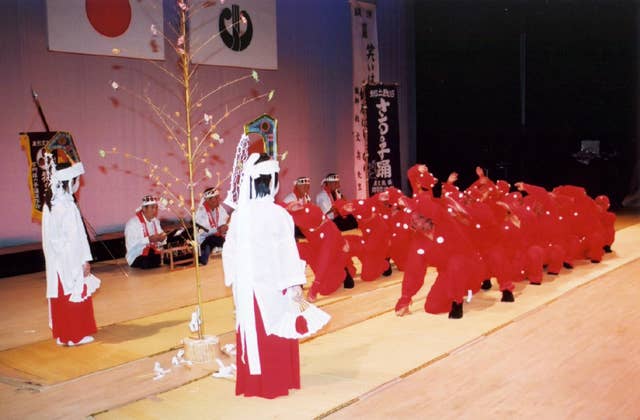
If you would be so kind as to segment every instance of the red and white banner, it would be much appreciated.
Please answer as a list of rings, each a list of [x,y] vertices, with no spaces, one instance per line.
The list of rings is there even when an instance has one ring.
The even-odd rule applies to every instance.
[[[367,151],[366,102],[364,88],[365,83],[377,83],[379,79],[378,41],[375,4],[356,0],[351,0],[352,45],[353,57],[353,124],[354,158],[354,172],[356,183],[356,198],[366,198],[368,190],[368,162]]]
[[[150,59],[164,59],[164,41],[161,35],[153,35],[152,24],[161,32],[163,28],[163,18],[162,1],[146,0],[46,0],[49,49],[53,51]]]
[[[277,69],[276,0],[232,0],[218,3],[214,6],[208,7],[200,10],[191,17],[190,24],[190,48],[193,62],[199,64],[252,68],[259,69]]]

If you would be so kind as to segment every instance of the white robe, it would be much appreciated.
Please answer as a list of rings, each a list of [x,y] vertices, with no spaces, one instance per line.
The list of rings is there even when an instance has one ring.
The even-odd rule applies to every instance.
[[[329,194],[323,188],[316,196],[316,203],[327,217],[332,220],[334,219],[336,215],[331,209],[333,205],[333,201]]]
[[[206,232],[202,230],[198,232],[198,244],[201,245],[207,237],[215,234],[219,231],[216,227],[211,225],[205,206],[203,204],[198,207],[196,214],[196,223],[205,228],[209,230]],[[229,217],[226,211],[221,204],[217,208],[218,214],[217,227],[224,225],[228,222]],[[215,222],[215,211],[212,216]]]
[[[299,204],[303,205],[311,201],[308,195],[304,196],[306,197],[298,198],[295,193],[296,192],[292,192],[290,193],[284,197],[283,202],[283,203],[288,204],[295,202],[299,203]]]
[[[58,277],[62,285],[64,295],[70,295],[70,302],[81,302],[93,294],[100,285],[100,280],[92,275],[84,278],[83,265],[93,259],[80,213],[71,194],[66,192],[58,195],[53,201],[51,210],[46,204],[43,208],[42,227],[42,240],[46,266],[46,279],[47,283],[46,298],[58,298]],[[87,287],[87,294],[82,296],[85,283]]]
[[[250,200],[235,211],[230,223],[222,253],[225,279],[225,284],[232,287],[236,312],[236,327],[240,332],[242,340],[242,354],[247,356],[250,373],[256,375],[261,373],[261,369],[258,348],[253,297],[255,296],[264,324],[266,335],[275,334],[281,336],[291,300],[289,296],[283,295],[283,291],[289,287],[306,283],[305,270],[305,263],[299,256],[294,237],[294,228],[293,219],[284,208],[275,204],[271,196]]]
[[[125,226],[125,234],[126,256],[127,263],[131,266],[137,257],[141,255],[146,247],[150,244],[149,237],[145,236],[143,227],[139,219],[136,215],[127,222]],[[143,215],[146,225],[148,234],[151,235],[157,234],[163,232],[159,221],[156,217],[149,221]],[[160,247],[167,242],[166,241],[155,243],[156,247]]]

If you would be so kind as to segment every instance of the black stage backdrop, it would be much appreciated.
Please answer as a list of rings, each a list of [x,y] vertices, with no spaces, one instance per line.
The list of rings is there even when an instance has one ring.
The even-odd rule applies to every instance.
[[[592,196],[607,192],[617,205],[628,191],[633,166],[637,159],[636,152],[638,2],[631,0],[550,1],[468,0],[415,2],[416,60],[417,160],[428,165],[439,179],[446,179],[449,172],[459,171],[462,188],[474,181],[474,167],[479,164],[487,169],[491,178],[503,178],[511,182],[524,180],[548,187],[570,183],[585,186]],[[600,156],[585,164],[572,156],[580,150],[582,140],[600,140]]]

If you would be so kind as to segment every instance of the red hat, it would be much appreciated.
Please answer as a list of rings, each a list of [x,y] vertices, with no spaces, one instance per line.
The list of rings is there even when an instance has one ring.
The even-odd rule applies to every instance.
[[[423,190],[428,190],[433,188],[438,181],[438,179],[430,173],[427,166],[423,164],[416,164],[409,169],[407,173],[408,178],[414,195]]]
[[[506,195],[509,193],[511,186],[509,183],[503,180],[498,180],[496,183],[496,187],[498,191],[504,195]]]
[[[581,187],[570,185],[559,186],[554,188],[551,192],[555,193],[570,197],[577,198],[585,197],[587,195],[585,189]]]

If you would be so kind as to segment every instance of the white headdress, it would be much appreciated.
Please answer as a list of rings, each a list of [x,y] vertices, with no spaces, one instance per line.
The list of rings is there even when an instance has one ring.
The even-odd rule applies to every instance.
[[[203,198],[206,200],[214,197],[219,196],[219,192],[217,188],[213,187],[206,189],[203,194]]]
[[[240,139],[236,148],[236,152],[234,157],[233,168],[230,180],[230,186],[226,197],[224,201],[225,204],[234,209],[236,208],[239,200],[239,192],[240,182],[242,175],[242,166],[244,161],[248,160],[248,150],[250,142],[250,138],[245,134],[243,134]]]
[[[308,177],[299,177],[294,181],[294,185],[310,185],[310,178]]]
[[[321,182],[321,184],[323,184],[327,182],[336,182],[340,181],[340,179],[338,175],[334,173],[329,173]]]
[[[146,195],[142,197],[141,204],[136,210],[136,213],[142,210],[143,207],[153,205],[158,205],[158,198],[152,195]]]
[[[52,201],[66,192],[62,185],[63,181],[69,181],[69,192],[72,194],[78,191],[80,183],[77,178],[84,173],[84,168],[82,162],[74,162],[69,158],[71,166],[59,170],[57,167],[56,159],[53,154],[49,152],[45,152],[44,157],[45,157],[46,179],[52,193]]]
[[[215,187],[211,187],[206,189],[203,193],[198,205],[199,207],[204,205],[204,202],[209,199],[220,195],[219,190]]]
[[[71,136],[68,132],[56,132],[47,143],[44,148],[45,166],[45,180],[52,192],[52,200],[66,192],[62,186],[64,181],[69,182],[69,189],[71,194],[75,193],[79,187],[79,181],[76,179],[85,172],[77,150]],[[66,167],[60,168],[65,164]]]

